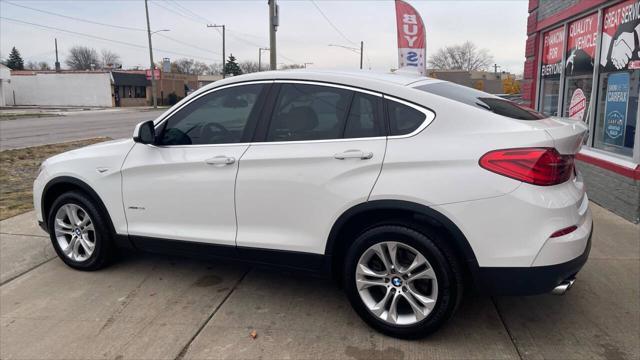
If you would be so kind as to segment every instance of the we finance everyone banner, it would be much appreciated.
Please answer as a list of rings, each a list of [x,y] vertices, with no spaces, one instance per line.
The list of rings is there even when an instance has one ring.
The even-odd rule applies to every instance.
[[[398,51],[398,61],[400,70],[415,71],[422,75],[426,74],[425,60],[426,58],[426,40],[424,24],[419,13],[409,4],[401,0],[395,0],[397,27]]]
[[[564,49],[564,30],[563,26],[547,32],[543,36],[543,50],[541,74],[543,78],[552,77],[559,77],[562,70],[562,56]]]

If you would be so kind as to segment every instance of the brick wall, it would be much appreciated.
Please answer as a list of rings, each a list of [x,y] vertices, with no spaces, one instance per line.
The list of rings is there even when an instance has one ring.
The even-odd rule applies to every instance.
[[[636,223],[640,222],[640,180],[635,180],[585,162],[576,160],[577,168],[582,172],[587,189],[588,196],[591,200],[628,220]]]
[[[537,13],[537,20],[540,21],[547,18],[580,2],[580,0],[538,0]]]

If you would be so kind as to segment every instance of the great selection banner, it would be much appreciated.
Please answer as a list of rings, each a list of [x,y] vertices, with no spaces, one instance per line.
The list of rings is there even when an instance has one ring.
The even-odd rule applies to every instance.
[[[541,73],[542,77],[549,77],[560,76],[562,69],[562,60],[564,48],[564,30],[563,26],[547,32],[543,36],[543,45],[542,66]]]
[[[606,72],[622,70],[627,70],[640,69],[640,0],[629,0],[605,9],[603,13],[604,18],[600,61],[601,71]]]
[[[422,75],[426,75],[425,58],[426,60],[426,41],[424,24],[418,12],[409,4],[401,0],[395,0],[397,27],[398,51],[398,59],[399,69],[412,71],[416,71]]]

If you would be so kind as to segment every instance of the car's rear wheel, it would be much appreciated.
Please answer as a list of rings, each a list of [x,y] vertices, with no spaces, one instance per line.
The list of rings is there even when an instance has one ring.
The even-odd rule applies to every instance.
[[[439,248],[434,241],[424,234],[403,226],[386,225],[373,228],[360,235],[351,246],[346,259],[345,289],[354,308],[369,325],[388,335],[403,338],[415,338],[422,337],[436,330],[452,316],[460,301],[463,281],[456,259],[444,248]]]
[[[73,191],[63,194],[54,201],[48,219],[49,231],[52,243],[57,254],[68,266],[81,270],[96,270],[105,266],[112,258],[112,240],[105,220],[105,216],[84,193]]]

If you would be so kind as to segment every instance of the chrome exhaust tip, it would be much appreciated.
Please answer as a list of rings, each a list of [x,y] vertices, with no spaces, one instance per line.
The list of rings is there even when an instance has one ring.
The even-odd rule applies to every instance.
[[[575,282],[575,278],[571,278],[573,279],[569,279],[565,280],[551,291],[551,294],[556,295],[563,295],[568,291],[569,291]]]

